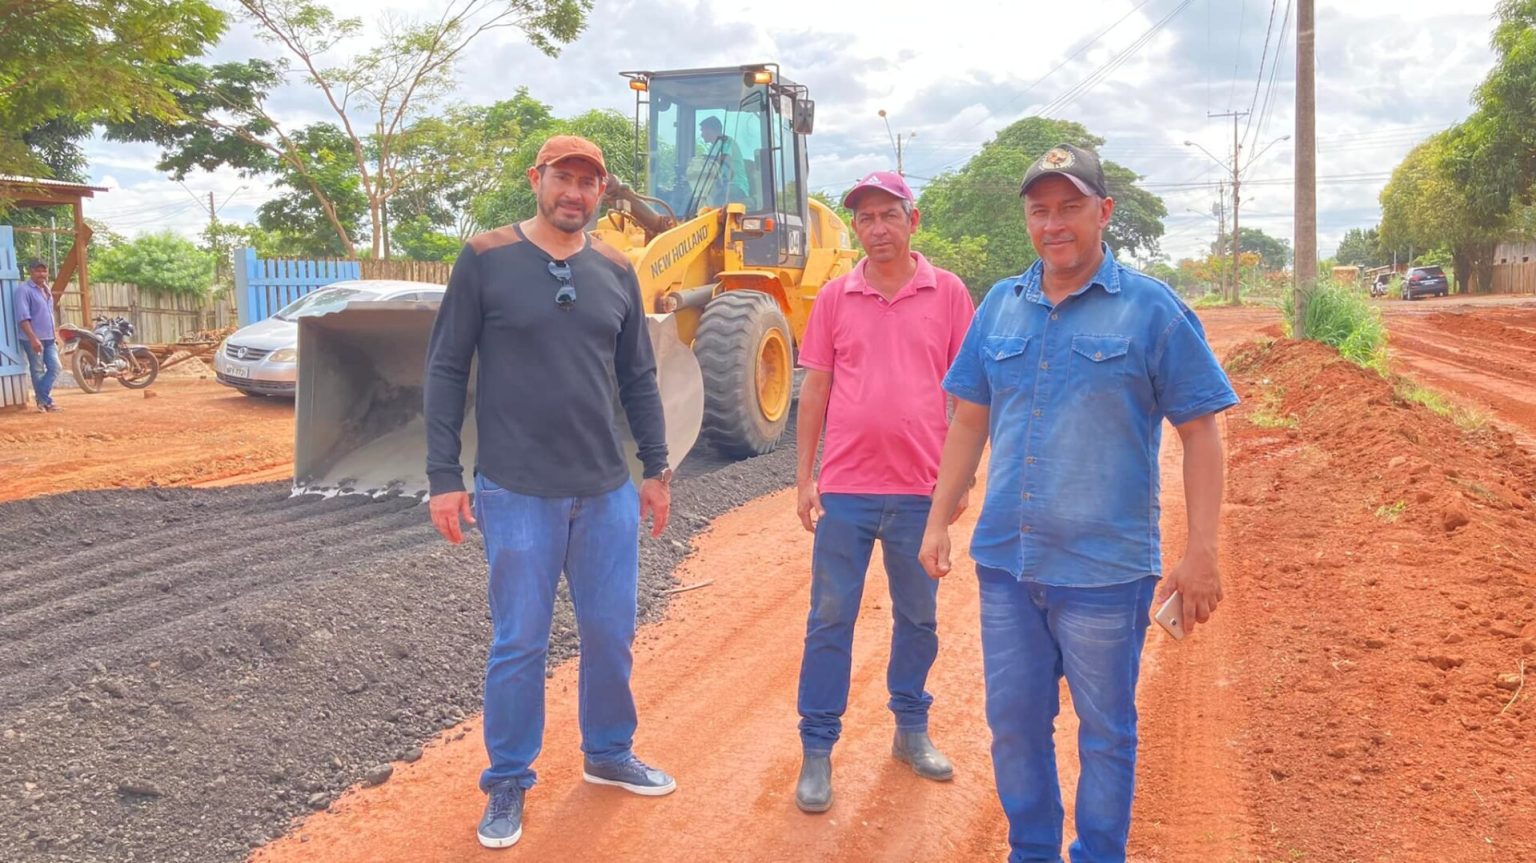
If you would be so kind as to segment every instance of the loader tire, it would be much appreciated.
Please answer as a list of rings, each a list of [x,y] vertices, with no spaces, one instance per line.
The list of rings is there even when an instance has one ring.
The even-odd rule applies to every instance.
[[[788,325],[774,298],[756,291],[729,291],[711,300],[702,315],[693,346],[704,379],[703,437],[721,454],[734,458],[746,458],[774,451],[789,419],[793,379],[793,342]]]

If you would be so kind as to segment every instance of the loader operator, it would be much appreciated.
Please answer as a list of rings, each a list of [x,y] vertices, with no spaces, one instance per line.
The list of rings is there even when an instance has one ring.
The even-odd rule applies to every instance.
[[[718,207],[730,202],[746,202],[750,195],[749,182],[740,145],[731,137],[723,134],[723,127],[719,118],[710,116],[700,122],[700,135],[704,142],[705,160],[701,173],[712,182],[704,198],[708,205]]]
[[[948,421],[941,381],[963,341],[975,307],[962,281],[910,249],[910,237],[920,224],[912,192],[898,173],[874,172],[855,185],[842,200],[867,256],[848,274],[828,282],[816,298],[802,345],[800,365],[808,370],[801,389],[798,419],[798,514],[805,528],[815,533],[811,570],[811,596],[798,694],[803,762],[795,793],[796,805],[805,812],[824,812],[832,805],[830,753],[839,737],[849,691],[853,634],[875,540],[880,540],[890,589],[893,624],[887,679],[895,725],[892,754],[922,777],[942,781],[952,779],[953,767],[929,740],[926,680],[937,653],[936,582],[928,577],[917,558]],[[824,426],[825,440],[820,476],[812,472]],[[952,501],[948,518],[957,518],[967,501]]]
[[[486,670],[484,735],[490,763],[479,779],[489,799],[476,833],[482,846],[511,847],[521,837],[524,794],[535,782],[534,762],[542,743],[547,652],[556,587],[563,570],[569,586],[580,639],[579,704],[585,780],[655,797],[675,791],[674,779],[636,759],[631,747],[637,721],[630,685],[636,618],[639,521],[649,513],[657,536],[668,522],[671,478],[654,360],[636,275],[624,256],[585,233],[607,182],[602,150],[579,136],[555,136],[544,143],[528,175],[538,206],[533,218],[474,236],[459,254],[431,334],[425,391],[431,519],[445,539],[461,542],[461,517],[482,527],[488,564],[493,634]],[[468,376],[476,354],[477,458],[473,507],[464,487],[459,461]],[[637,495],[613,430],[615,389],[634,435],[645,476]]]
[[[1160,575],[1158,459],[1162,422],[1172,422],[1183,444],[1188,533],[1185,557],[1169,572],[1163,592],[1180,591],[1184,627],[1206,622],[1221,598],[1217,549],[1224,458],[1215,415],[1238,401],[1193,312],[1163,283],[1119,264],[1102,238],[1114,209],[1100,161],[1092,151],[1065,144],[1050,149],[1026,170],[1021,187],[1027,231],[1040,258],[1025,271],[992,286],[943,385],[959,401],[949,430],[920,558],[936,579],[951,571],[947,522],[936,516],[961,498],[991,436],[989,486],[970,547],[979,583],[987,716],[997,791],[1009,824],[1010,863],[1061,860],[1064,819],[1052,735],[1064,675],[1080,722],[1078,750],[1081,764],[1070,858],[1075,863],[1124,862],[1131,817],[1137,744],[1136,683],[1154,590]]]

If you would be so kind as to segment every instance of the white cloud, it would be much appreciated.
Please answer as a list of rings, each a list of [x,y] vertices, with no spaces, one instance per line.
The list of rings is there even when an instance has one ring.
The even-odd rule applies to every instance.
[[[817,133],[812,139],[812,186],[835,192],[869,170],[892,166],[894,155],[878,109],[887,109],[893,130],[911,139],[903,160],[914,181],[960,167],[997,130],[1082,86],[1124,51],[1124,63],[1049,115],[1078,122],[1107,140],[1103,155],[1144,175],[1145,186],[1163,196],[1170,214],[1164,250],[1177,258],[1208,246],[1216,225],[1190,209],[1208,213],[1223,172],[1183,140],[1194,140],[1224,161],[1231,151],[1231,123],[1206,114],[1263,105],[1268,78],[1254,92],[1267,29],[1273,58],[1286,5],[1261,1],[1081,0],[1067,14],[1005,0],[955,0],[945,5],[781,0],[769,6],[684,0],[613,0],[598,4],[582,37],[552,60],[528,46],[517,31],[497,31],[476,43],[460,65],[456,98],[480,103],[508,97],[521,85],[564,116],[595,107],[633,109],[619,70],[780,62],[785,75],[809,86],[817,104]],[[1324,4],[1317,18],[1319,252],[1328,256],[1346,229],[1377,222],[1376,198],[1391,168],[1423,137],[1460,120],[1470,111],[1469,94],[1493,62],[1487,45],[1494,0],[1473,0],[1450,7],[1437,0],[1354,0],[1345,8]],[[194,234],[207,220],[184,190],[153,173],[154,150],[98,141],[89,148],[96,181],[109,174],[123,181],[91,206],[127,225],[165,227]],[[1275,143],[1244,172],[1243,223],[1284,238],[1292,237],[1292,142]],[[1288,22],[1267,118],[1244,120],[1245,158],[1293,129],[1295,32]],[[194,191],[215,190],[219,199],[246,185],[220,217],[246,218],[268,193],[260,184],[223,171],[187,179]],[[296,83],[278,94],[273,107],[286,123],[325,119],[329,110],[314,92]],[[410,0],[332,0],[337,13],[375,22],[380,14],[423,14]],[[219,60],[277,53],[238,24],[215,51]]]

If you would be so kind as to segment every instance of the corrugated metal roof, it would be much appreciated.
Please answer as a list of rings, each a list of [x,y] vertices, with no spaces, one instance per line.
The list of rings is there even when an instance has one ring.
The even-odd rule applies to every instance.
[[[0,174],[0,186],[22,187],[33,186],[60,189],[78,192],[106,192],[108,188],[57,180]]]

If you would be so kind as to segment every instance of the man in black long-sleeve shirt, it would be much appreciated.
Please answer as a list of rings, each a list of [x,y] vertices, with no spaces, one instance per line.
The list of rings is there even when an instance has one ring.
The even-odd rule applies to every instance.
[[[563,569],[569,583],[581,645],[579,693],[585,780],[651,796],[669,794],[675,780],[635,758],[631,746],[637,719],[629,684],[636,613],[639,521],[649,513],[657,536],[668,521],[670,472],[653,357],[636,273],[621,253],[584,234],[607,181],[602,152],[592,143],[572,135],[547,140],[528,175],[539,207],[534,218],[472,237],[456,261],[429,345],[425,397],[431,520],[448,541],[462,541],[460,518],[480,523],[486,544],[493,637],[486,673],[484,734],[491,764],[479,781],[490,798],[477,832],[482,846],[506,848],[520,839],[524,792],[536,782],[532,764],[542,746],[545,664],[556,586]],[[473,508],[464,486],[459,460],[469,372],[477,351],[476,405],[478,442]],[[645,476],[637,496],[614,429],[614,386],[638,445]]]

